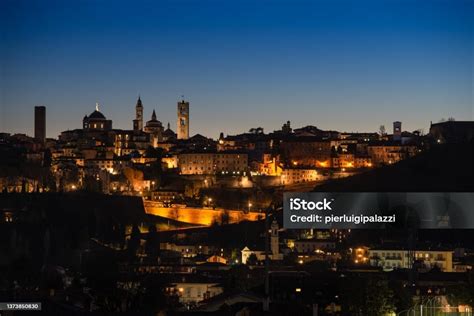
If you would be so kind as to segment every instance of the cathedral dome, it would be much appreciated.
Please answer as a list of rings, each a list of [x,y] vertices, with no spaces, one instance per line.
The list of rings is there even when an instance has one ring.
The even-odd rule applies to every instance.
[[[104,119],[105,121],[105,116],[99,111],[96,110],[89,115],[89,119]]]
[[[156,114],[154,109],[152,115],[151,120],[147,121],[146,124],[147,127],[162,127],[162,123],[159,121],[157,119]]]

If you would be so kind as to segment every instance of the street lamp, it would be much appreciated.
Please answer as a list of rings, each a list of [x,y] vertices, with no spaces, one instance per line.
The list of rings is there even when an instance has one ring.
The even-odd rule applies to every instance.
[[[252,206],[252,204],[250,201],[248,204],[248,211],[249,213]]]

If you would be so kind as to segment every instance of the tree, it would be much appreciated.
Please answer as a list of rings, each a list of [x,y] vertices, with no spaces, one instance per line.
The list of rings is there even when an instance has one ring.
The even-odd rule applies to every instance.
[[[163,154],[163,149],[161,148],[155,148],[149,145],[145,152],[144,156],[148,158],[156,158],[160,161]]]
[[[101,192],[101,185],[100,180],[97,180],[97,178],[91,175],[86,175],[84,178],[84,189],[89,192]]]
[[[139,229],[137,225],[135,223],[132,228],[132,230],[129,241],[128,240],[127,250],[129,257],[133,258],[136,256],[138,249],[140,245],[141,234]]]
[[[166,297],[164,293],[165,285],[164,280],[162,277],[154,275],[149,275],[142,281],[138,297],[139,301],[139,305],[137,307],[141,310],[139,311],[151,312],[155,314],[161,309],[168,305],[166,301]]]
[[[52,161],[52,155],[50,149],[46,149],[44,152],[43,167],[47,168],[51,167]]]
[[[146,245],[146,252],[148,256],[154,259],[158,256],[159,250],[160,245],[159,238],[155,224],[151,224],[149,228]]]
[[[252,253],[247,259],[246,264],[249,265],[256,265],[258,263],[258,259],[255,253]]]
[[[264,133],[264,129],[261,127],[256,127],[258,128],[253,128],[249,129],[249,133],[254,134],[262,134]]]
[[[220,221],[221,225],[225,225],[229,224],[230,220],[230,215],[228,211],[229,210],[223,210],[220,217]]]
[[[466,305],[472,304],[474,301],[474,291],[471,286],[470,288],[468,285],[461,284],[463,285],[457,285],[449,288],[447,292],[447,298],[449,303],[454,306],[467,304]]]
[[[341,285],[342,289],[342,307],[344,315],[383,315],[394,311],[395,309],[393,292],[388,285],[388,281],[380,277],[367,276],[369,277],[355,277],[343,281]]]

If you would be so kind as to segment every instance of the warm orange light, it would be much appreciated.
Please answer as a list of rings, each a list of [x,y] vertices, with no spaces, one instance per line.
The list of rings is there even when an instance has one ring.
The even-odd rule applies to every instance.
[[[320,165],[319,166],[323,167],[327,167],[328,166],[328,162],[326,161],[319,161],[316,163]]]

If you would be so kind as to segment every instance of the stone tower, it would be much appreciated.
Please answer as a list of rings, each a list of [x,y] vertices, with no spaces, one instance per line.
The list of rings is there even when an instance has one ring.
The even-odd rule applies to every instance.
[[[189,138],[189,102],[184,101],[184,97],[182,100],[177,103],[177,137],[178,139],[182,139],[184,140]]]
[[[44,143],[46,138],[46,107],[44,106],[35,106],[34,117],[34,138],[43,143]]]
[[[142,102],[140,97],[139,95],[136,105],[136,117],[133,121],[133,130],[137,132],[138,131],[142,131],[143,129],[143,107]]]
[[[400,121],[396,121],[394,122],[393,123],[393,140],[395,141],[399,141],[401,140],[402,128],[402,123]]]
[[[271,252],[273,256],[278,256],[279,254],[279,231],[278,233],[279,227],[278,222],[274,219],[271,224],[271,240],[270,244],[271,248]]]

